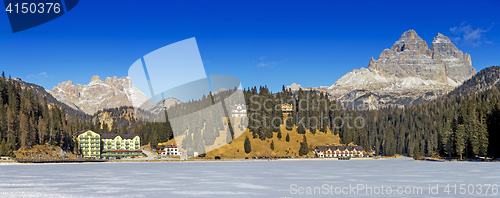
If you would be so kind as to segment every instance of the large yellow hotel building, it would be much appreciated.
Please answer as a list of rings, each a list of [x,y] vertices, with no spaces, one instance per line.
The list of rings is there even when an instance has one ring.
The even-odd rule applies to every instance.
[[[140,148],[140,137],[136,134],[129,134],[107,133],[100,134],[91,130],[84,130],[76,133],[76,141],[78,145],[79,154],[84,158],[93,158],[97,159],[102,158],[114,158],[112,159],[144,155],[143,154]]]

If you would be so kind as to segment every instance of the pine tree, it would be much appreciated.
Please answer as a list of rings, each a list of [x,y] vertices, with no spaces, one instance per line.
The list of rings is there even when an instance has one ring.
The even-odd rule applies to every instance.
[[[17,130],[16,117],[14,113],[11,109],[10,106],[8,106],[7,111],[7,141],[10,143],[15,143],[16,141],[16,132]]]
[[[20,141],[21,145],[19,146],[23,147],[27,146],[31,146],[29,141],[30,135],[28,123],[28,121],[25,115],[24,114],[20,114],[19,118],[20,120],[20,135],[21,133]]]
[[[413,157],[415,160],[419,159],[421,155],[420,153],[419,144],[418,145],[417,141],[415,141],[414,146],[413,153]]]
[[[251,143],[248,137],[249,136],[246,136],[244,144],[244,149],[246,154],[247,152],[247,154],[251,152]]]
[[[307,140],[304,134],[303,139],[303,140],[300,144],[299,155],[301,156],[306,155],[310,152],[309,151]]]
[[[287,134],[287,135],[285,139],[286,139],[286,142],[290,142],[290,137],[288,133]]]
[[[277,138],[281,140],[282,136],[281,129],[279,132],[278,130]]]
[[[274,142],[273,139],[270,145],[271,150],[274,150],[275,146],[274,148]]]
[[[479,135],[478,140],[479,138],[479,150],[478,155],[483,156],[487,156],[488,149],[489,143],[488,138],[489,140],[488,133],[488,132],[485,119],[484,116],[481,116],[479,124],[478,135]]]
[[[465,148],[466,144],[465,135],[466,135],[465,128],[463,124],[459,124],[455,133],[455,142],[454,140],[455,146],[455,150],[456,154],[460,156],[460,159],[462,159],[462,154],[463,156]]]
[[[448,155],[449,159],[450,158],[454,151],[453,148],[453,133],[449,123],[447,122],[443,124],[443,131],[441,136],[441,140],[443,151],[444,154]]]
[[[7,147],[7,143],[4,138],[3,140],[2,138],[0,145],[0,156],[4,156],[8,155],[7,153],[8,149]]]
[[[293,118],[289,119],[287,117],[286,121],[285,126],[286,124],[286,130],[290,131],[293,130],[294,124],[293,125],[294,121]]]
[[[306,132],[305,128],[303,124],[299,124],[297,131],[298,134],[305,134]]]

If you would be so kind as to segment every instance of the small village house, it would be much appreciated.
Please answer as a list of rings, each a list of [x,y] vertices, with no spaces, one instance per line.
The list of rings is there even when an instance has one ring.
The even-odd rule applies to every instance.
[[[320,158],[346,158],[344,157],[350,158],[359,157],[363,157],[363,153],[364,149],[360,146],[317,146],[313,152],[314,154]]]
[[[181,153],[176,145],[158,145],[157,148],[159,148],[158,153],[162,156],[180,156],[181,154]]]
[[[231,117],[243,117],[247,116],[247,108],[249,108],[245,105],[243,104],[234,104],[236,105],[231,105],[232,110],[231,111]]]
[[[293,109],[293,105],[289,104],[283,104],[281,105],[282,113],[285,114],[290,115],[292,113]]]

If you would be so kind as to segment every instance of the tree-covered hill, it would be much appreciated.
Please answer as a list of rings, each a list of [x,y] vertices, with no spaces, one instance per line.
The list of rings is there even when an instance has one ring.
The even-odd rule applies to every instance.
[[[230,119],[220,119],[208,113],[190,120],[180,121],[194,124],[185,126],[181,146],[203,152],[217,144],[232,142],[235,137],[234,130],[245,131],[245,135],[252,139],[250,142],[265,142],[270,145],[261,148],[266,149],[286,147],[287,141],[281,141],[285,133],[292,132],[300,136],[309,137],[325,135],[340,137],[341,143],[353,143],[361,146],[367,151],[372,150],[376,153],[387,156],[398,154],[405,154],[411,156],[440,156],[461,158],[482,157],[500,157],[500,145],[496,143],[500,138],[500,86],[499,81],[500,67],[495,66],[486,68],[449,94],[433,101],[405,108],[389,107],[371,111],[362,106],[344,106],[332,101],[322,92],[301,90],[293,91],[284,87],[281,92],[273,93],[265,86],[243,89],[247,108],[248,123],[231,123]],[[50,104],[48,100],[36,86],[8,78],[2,77],[0,81],[0,155],[8,155],[23,146],[49,143],[71,152],[75,146],[71,135],[82,129],[90,129],[103,133],[114,132],[139,134],[142,138],[142,143],[154,145],[172,140],[175,135],[168,118],[182,117],[223,101],[237,89],[229,90],[206,96],[199,100],[178,104],[170,107],[165,115],[166,121],[157,123],[145,122],[132,113],[132,108],[126,107],[101,111],[90,119],[80,116],[66,113],[65,109],[56,103]],[[245,150],[235,145],[228,145],[225,150]],[[283,112],[281,106],[288,103],[292,107],[290,111]],[[221,128],[220,122],[227,123],[230,128]],[[147,113],[139,111],[142,116],[152,116]],[[251,152],[269,153],[258,151],[256,146]],[[248,125],[248,130],[241,128]]]
[[[73,151],[75,144],[72,137],[77,131],[89,127],[89,124],[83,118],[87,116],[78,114],[70,115],[66,113],[65,108],[56,102],[50,103],[48,98],[51,94],[47,94],[41,87],[31,84],[23,82],[17,79],[7,78],[3,72],[0,81],[0,155],[9,155],[14,156],[13,151],[23,147],[29,148],[34,145],[41,145],[48,143],[52,145],[61,147],[64,151]]]
[[[454,95],[467,94],[484,90],[489,88],[498,83],[500,79],[500,67],[498,66],[493,66],[485,68],[477,73],[468,80],[448,94],[449,95]]]

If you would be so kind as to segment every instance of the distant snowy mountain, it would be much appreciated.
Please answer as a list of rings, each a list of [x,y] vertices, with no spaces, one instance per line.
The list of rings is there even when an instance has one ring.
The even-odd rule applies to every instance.
[[[154,115],[158,114],[159,113],[163,110],[167,109],[172,106],[177,104],[181,103],[181,101],[177,99],[173,98],[168,98],[162,100],[150,108],[146,109],[147,110]]]
[[[367,68],[355,69],[343,76],[327,89],[323,87],[317,88],[302,88],[305,89],[328,92],[331,99],[334,99],[346,104],[355,104],[353,105],[366,104],[371,109],[388,106],[395,106],[402,107],[421,103],[426,101],[430,101],[451,91],[475,74],[476,70],[471,65],[471,59],[470,55],[457,49],[455,45],[451,42],[449,38],[439,33],[434,38],[430,49],[425,41],[416,34],[415,30],[410,30],[402,34],[401,38],[389,49],[384,49],[377,59],[371,58]],[[293,90],[301,88],[295,84],[288,87]]]
[[[93,76],[90,82],[86,85],[75,84],[71,81],[68,81],[60,83],[50,91],[50,94],[54,96],[57,100],[73,108],[81,110],[87,114],[92,115],[99,110],[124,106],[132,106],[137,107],[142,106],[148,108],[152,106],[149,102],[148,97],[134,86],[133,86],[130,78],[126,77],[117,78],[116,76],[112,78],[108,76],[104,82],[102,80],[99,76]]]

